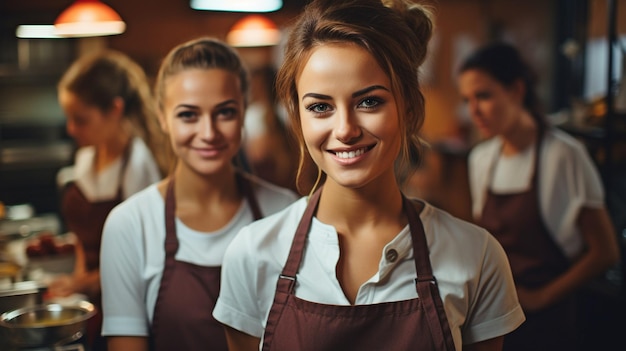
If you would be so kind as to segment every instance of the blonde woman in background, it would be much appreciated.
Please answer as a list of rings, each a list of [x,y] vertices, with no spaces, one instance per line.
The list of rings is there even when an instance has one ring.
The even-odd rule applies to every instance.
[[[195,351],[205,350],[228,351],[223,327],[210,316],[219,292],[222,259],[227,247],[242,227],[263,216],[277,212],[296,200],[296,194],[238,170],[233,161],[241,147],[244,118],[247,101],[248,75],[237,53],[223,42],[210,38],[198,38],[173,48],[162,63],[157,79],[156,89],[161,127],[166,132],[177,159],[176,166],[168,178],[140,192],[114,209],[105,223],[101,253],[104,318],[103,331],[111,351],[176,350]]]
[[[78,148],[73,167],[59,171],[59,181],[62,186],[61,211],[66,228],[77,237],[76,262],[73,274],[60,276],[49,284],[48,291],[52,297],[64,297],[77,293],[84,294],[99,307],[100,299],[99,253],[102,230],[106,217],[112,208],[130,196],[162,178],[161,170],[166,167],[162,145],[163,138],[158,126],[153,97],[143,69],[126,55],[115,51],[104,51],[82,57],[72,64],[58,83],[58,99],[67,119],[67,132],[75,141]]]

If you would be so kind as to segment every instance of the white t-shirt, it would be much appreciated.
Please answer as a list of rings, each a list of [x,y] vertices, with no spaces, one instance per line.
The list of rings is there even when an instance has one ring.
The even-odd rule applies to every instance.
[[[123,161],[121,156],[104,170],[96,172],[93,166],[95,161],[96,151],[94,146],[79,148],[76,154],[74,165],[61,169],[57,175],[57,182],[61,187],[73,180],[85,197],[92,202],[110,200],[116,197],[119,188],[121,169]],[[125,200],[131,195],[158,181],[162,178],[152,153],[141,138],[135,137],[132,141],[132,147],[123,177],[122,184],[122,196]]]
[[[572,259],[582,252],[584,243],[576,223],[578,213],[583,207],[600,208],[604,205],[604,192],[600,176],[585,148],[580,142],[564,132],[557,129],[549,129],[545,134],[540,154],[538,179],[540,212],[549,231],[568,257]],[[535,145],[514,156],[499,157],[492,178],[488,173],[492,163],[496,161],[502,146],[502,141],[498,136],[477,145],[471,152],[469,158],[469,181],[472,198],[472,210],[474,218],[478,219],[482,214],[488,182],[491,178],[491,189],[496,193],[517,193],[529,188],[531,180],[535,151]]]
[[[113,209],[106,221],[103,232],[100,268],[104,317],[102,335],[131,336],[148,336],[162,275],[165,258],[164,246],[165,230],[164,200],[154,184],[125,201]],[[253,221],[253,213],[245,199],[231,221],[218,231],[207,233],[193,230],[176,218],[176,226],[179,248],[175,256],[177,260],[203,266],[220,266],[227,246],[243,226]],[[298,199],[297,195],[290,191],[268,183],[258,178],[249,176],[252,181],[259,206],[264,216],[277,212]]]
[[[420,215],[425,230],[433,273],[438,281],[440,293],[457,350],[461,350],[463,344],[473,343],[502,335],[512,331],[525,320],[519,304],[505,253],[495,239],[483,229],[458,219],[443,211],[427,204]],[[212,315],[220,322],[256,337],[262,337],[275,292],[278,278],[286,261],[296,230],[307,204],[306,198],[302,198],[281,212],[244,227],[227,250],[222,268],[221,292]],[[350,305],[336,277],[336,267],[340,253],[338,238],[335,228],[314,218],[308,236],[303,260],[297,275],[296,296],[302,299],[323,304]],[[354,304],[361,305],[412,299],[417,297],[414,280],[416,276],[411,236],[407,225],[384,249],[379,265],[379,271],[360,287]],[[399,255],[395,262],[387,262],[384,252],[395,249]]]

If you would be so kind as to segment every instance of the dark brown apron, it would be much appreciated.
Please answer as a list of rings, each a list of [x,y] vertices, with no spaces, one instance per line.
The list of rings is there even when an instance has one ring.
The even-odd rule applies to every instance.
[[[165,221],[166,226],[165,251],[166,255],[162,277],[154,312],[151,330],[151,350],[160,351],[184,350],[189,351],[228,351],[223,325],[218,322],[213,318],[212,313],[219,294],[221,266],[208,267],[175,260],[179,244],[176,232],[175,217],[176,206],[174,192],[174,178],[168,183],[165,202]],[[255,194],[248,180],[237,174],[237,181],[239,189],[245,196],[256,220],[262,217]]]
[[[132,140],[122,156],[122,164],[119,179],[119,185],[114,199],[94,202],[90,202],[85,196],[75,182],[71,182],[66,185],[62,194],[61,207],[61,212],[68,230],[74,233],[79,239],[84,251],[87,272],[99,270],[100,260],[100,250],[103,227],[107,217],[111,210],[123,201],[123,180],[131,150]],[[105,341],[100,332],[102,322],[101,305],[101,294],[94,296],[89,296],[90,301],[96,305],[98,312],[88,323],[88,335],[95,351],[106,349]]]
[[[535,153],[530,188],[522,192],[509,194],[495,194],[490,188],[496,162],[500,155],[492,162],[488,174],[486,199],[481,218],[477,223],[494,235],[503,247],[508,257],[516,286],[531,289],[541,287],[565,272],[570,266],[569,261],[552,237],[543,220],[540,210],[538,191],[538,173],[542,134],[539,134]],[[575,307],[573,299],[568,298],[542,311],[531,313],[525,311],[526,321],[516,330],[505,336],[504,350],[508,351],[573,350],[575,345],[574,328]]]
[[[94,202],[89,202],[75,182],[71,182],[66,185],[63,192],[62,197],[61,209],[67,229],[75,234],[79,239],[84,249],[87,271],[91,271],[99,269],[99,260],[102,231],[106,219],[110,211],[116,206],[123,201],[123,180],[131,150],[132,141],[126,149],[122,157],[122,164],[119,179],[119,184],[116,195],[113,199]]]
[[[275,350],[322,351],[329,350],[354,351],[381,350],[389,351],[402,350],[427,350],[431,351],[444,350],[451,351],[455,350],[453,340],[435,278],[432,274],[425,235],[421,221],[413,203],[403,197],[403,206],[409,221],[415,256],[417,298],[408,300],[367,305],[326,305],[302,300],[295,296],[296,275],[302,259],[311,222],[318,205],[321,189],[313,194],[297,229],[287,262],[278,280],[274,302],[271,308],[264,336],[263,351]]]

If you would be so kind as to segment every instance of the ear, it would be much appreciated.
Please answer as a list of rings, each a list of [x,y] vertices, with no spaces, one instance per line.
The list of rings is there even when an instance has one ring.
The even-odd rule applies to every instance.
[[[111,107],[109,111],[110,116],[111,116],[120,120],[123,118],[125,109],[125,104],[124,100],[120,97],[118,96],[113,99],[113,100],[111,104]]]
[[[526,95],[527,90],[526,83],[521,79],[517,79],[512,85],[511,83],[510,89],[511,93],[514,98],[520,105],[524,105],[524,99]]]
[[[158,119],[159,125],[164,134],[168,134],[168,126],[163,112],[159,109],[157,112]]]

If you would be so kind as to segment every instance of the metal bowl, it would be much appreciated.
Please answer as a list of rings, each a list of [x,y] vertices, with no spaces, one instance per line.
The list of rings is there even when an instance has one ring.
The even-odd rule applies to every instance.
[[[52,304],[46,304],[22,308],[0,314],[0,325],[1,339],[7,340],[13,347],[22,348],[51,347],[63,345],[79,339],[85,334],[87,320],[95,315],[96,309],[92,303],[82,301],[72,305]]]

